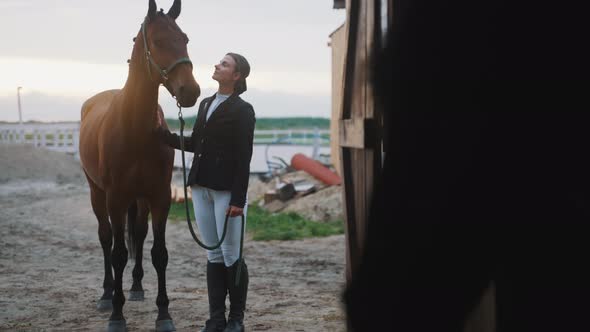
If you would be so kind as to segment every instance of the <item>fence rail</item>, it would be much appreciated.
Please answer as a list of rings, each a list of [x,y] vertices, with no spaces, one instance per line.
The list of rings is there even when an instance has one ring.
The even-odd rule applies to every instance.
[[[79,143],[79,123],[75,122],[69,123],[40,123],[32,124],[28,123],[24,124],[0,124],[0,144],[27,144],[52,150],[76,154],[78,153]],[[329,146],[330,140],[330,130],[311,129],[275,130],[256,130],[254,134],[254,144],[288,144],[322,146],[322,147]],[[183,133],[187,136],[191,135],[191,131]]]
[[[330,130],[310,129],[298,129],[296,130],[259,130],[255,131],[255,136],[254,138],[255,144],[264,144],[282,142],[286,142],[291,144],[312,145],[329,146],[330,142]]]
[[[0,144],[29,144],[37,147],[41,147],[57,151],[77,154],[79,145],[79,123],[49,123],[45,124],[0,124]]]
[[[318,129],[312,128],[314,129],[308,129],[278,130],[280,129],[272,130],[256,130],[254,133],[254,144],[285,144],[308,145],[330,146],[330,130]],[[185,131],[183,135],[188,136],[192,135],[190,131]],[[178,134],[179,134],[179,131],[173,131]]]

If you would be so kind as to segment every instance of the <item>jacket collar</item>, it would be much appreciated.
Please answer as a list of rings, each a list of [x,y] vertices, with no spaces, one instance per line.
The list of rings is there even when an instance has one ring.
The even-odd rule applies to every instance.
[[[230,109],[233,104],[240,98],[238,94],[232,94],[224,101],[218,105],[216,110],[211,114],[210,119],[206,121],[209,122],[215,118],[218,117],[224,113],[229,109]],[[210,97],[205,106],[205,110],[203,113],[203,117],[205,117],[212,102],[215,98],[217,94],[215,93],[214,95]]]

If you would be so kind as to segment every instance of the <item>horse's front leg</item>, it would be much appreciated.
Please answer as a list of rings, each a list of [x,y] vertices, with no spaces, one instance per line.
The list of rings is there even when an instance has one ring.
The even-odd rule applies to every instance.
[[[172,319],[168,311],[169,301],[166,288],[166,271],[168,260],[168,255],[165,242],[166,223],[170,205],[170,195],[168,191],[168,195],[163,195],[159,199],[155,199],[150,202],[150,206],[152,215],[152,228],[154,239],[152,250],[151,249],[152,263],[156,270],[158,278],[158,293],[156,301],[158,309],[158,316],[156,322],[156,331],[175,331]]]
[[[114,195],[107,195],[109,213],[112,226],[114,245],[111,257],[114,271],[114,293],[112,302],[113,306],[113,310],[109,322],[108,331],[113,332],[126,331],[126,323],[123,314],[123,307],[125,299],[122,287],[122,280],[124,269],[127,263],[128,257],[128,252],[125,243],[125,216],[128,204],[121,201],[120,197],[113,197]]]
[[[135,265],[132,273],[133,279],[133,283],[130,290],[129,299],[131,301],[144,301],[144,291],[142,285],[142,281],[144,274],[142,262],[143,262],[143,247],[148,229],[148,218],[149,210],[147,202],[144,200],[138,200],[135,213],[128,213],[128,223],[133,223],[133,236],[132,234],[133,241],[130,242],[134,245],[135,258]]]
[[[107,311],[112,309],[113,286],[113,276],[111,260],[112,240],[112,233],[108,215],[105,192],[95,185],[89,177],[87,177],[90,188],[91,200],[92,209],[98,221],[98,233],[104,256],[104,265],[103,294],[97,304],[97,309],[103,311]]]

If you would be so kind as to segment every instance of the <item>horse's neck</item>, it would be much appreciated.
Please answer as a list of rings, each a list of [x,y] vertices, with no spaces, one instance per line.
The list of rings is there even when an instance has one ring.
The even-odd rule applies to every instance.
[[[157,121],[158,93],[159,84],[153,82],[145,75],[133,73],[131,70],[130,74],[126,83],[121,92],[121,106],[119,119],[127,132],[137,139],[149,138],[156,125]]]

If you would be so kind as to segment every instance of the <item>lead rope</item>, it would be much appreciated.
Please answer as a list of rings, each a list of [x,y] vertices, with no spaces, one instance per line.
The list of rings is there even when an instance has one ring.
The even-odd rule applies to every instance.
[[[229,217],[228,212],[226,215],[222,235],[218,243],[213,246],[208,246],[199,240],[194,230],[190,217],[187,195],[186,170],[185,160],[184,137],[183,133],[185,122],[182,113],[182,109],[179,103],[177,101],[177,106],[179,110],[178,115],[180,126],[180,142],[182,165],[182,172],[184,195],[186,217],[190,232],[193,238],[198,245],[207,250],[213,250],[219,248],[225,238]],[[245,218],[243,214],[241,216],[241,225],[240,246],[236,276],[235,281],[235,285],[238,286],[240,278],[243,262],[243,245],[245,222]]]

